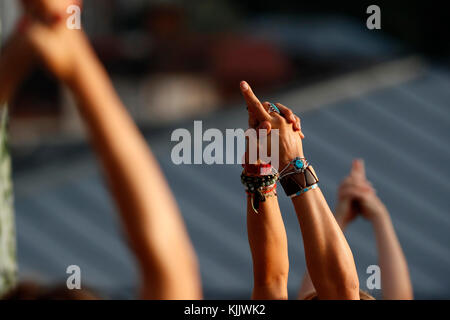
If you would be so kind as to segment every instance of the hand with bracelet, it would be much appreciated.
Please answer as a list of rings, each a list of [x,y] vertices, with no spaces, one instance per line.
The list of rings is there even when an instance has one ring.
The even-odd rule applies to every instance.
[[[323,299],[359,299],[359,284],[355,265],[351,251],[343,234],[317,184],[318,180],[316,175],[305,158],[303,151],[302,140],[304,136],[301,130],[299,119],[286,107],[280,104],[261,103],[247,83],[241,82],[241,91],[246,101],[249,114],[249,125],[254,128],[261,129],[266,129],[272,134],[272,129],[278,129],[278,133],[279,143],[279,164],[280,174],[283,178],[282,185],[287,195],[291,197],[299,222],[303,239],[307,267],[318,298]],[[287,283],[287,275],[288,263],[286,235],[282,218],[276,198],[270,198],[260,204],[259,215],[255,214],[253,210],[247,210],[247,215],[249,239],[253,259],[255,282],[253,297],[259,292],[268,293],[277,292],[273,288],[279,289],[280,283]],[[263,287],[267,290],[257,290],[261,279],[267,281]]]
[[[252,141],[248,139],[244,168],[240,180],[246,186],[247,200],[247,224],[248,238],[252,255],[254,280],[252,298],[257,300],[266,299],[288,299],[287,285],[289,269],[288,248],[287,237],[277,198],[277,186],[278,172],[271,164],[263,163],[258,159],[255,163],[249,163],[248,150],[252,142],[259,145],[260,141]],[[249,107],[249,124],[252,129],[270,129],[271,122],[259,123]]]

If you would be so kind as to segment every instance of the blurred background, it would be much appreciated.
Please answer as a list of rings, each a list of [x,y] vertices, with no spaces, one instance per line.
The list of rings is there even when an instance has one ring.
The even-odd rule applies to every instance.
[[[174,165],[170,159],[172,131],[177,128],[193,129],[193,120],[203,120],[203,128],[245,128],[247,121],[245,108],[239,92],[239,81],[247,80],[261,99],[286,104],[301,117],[305,135],[305,153],[314,165],[329,205],[334,208],[338,183],[348,173],[353,157],[365,158],[368,175],[389,210],[408,261],[416,299],[450,299],[450,203],[449,134],[450,122],[450,45],[447,37],[450,13],[433,2],[395,1],[375,2],[199,0],[86,0],[82,23],[119,94],[140,127],[160,162],[178,201],[199,258],[206,299],[250,298],[252,284],[251,257],[246,238],[245,197],[239,178],[240,165]],[[134,261],[124,241],[117,214],[69,93],[37,66],[23,84],[10,105],[10,141],[12,154],[20,275],[22,279],[35,278],[44,283],[65,282],[67,265],[76,264],[82,268],[82,282],[110,298],[135,298],[138,282]],[[287,199],[281,195],[280,200],[289,239],[290,267],[289,292],[294,299],[305,268],[303,246],[294,211]],[[360,218],[346,233],[357,264],[361,286],[365,289],[367,267],[378,262],[371,226]],[[21,12],[15,0],[0,0],[3,44],[14,27]],[[381,7],[382,30],[368,30],[366,9],[372,3]],[[373,289],[372,294],[379,298],[381,293]]]

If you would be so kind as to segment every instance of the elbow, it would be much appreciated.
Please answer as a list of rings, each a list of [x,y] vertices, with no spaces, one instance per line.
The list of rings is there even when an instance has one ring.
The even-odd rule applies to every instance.
[[[352,278],[348,279],[341,285],[337,288],[336,289],[336,299],[345,300],[360,300],[359,286],[359,282],[357,276],[356,279],[352,277]]]
[[[331,283],[320,291],[318,289],[318,294],[321,299],[336,300],[360,300],[359,287],[359,281],[350,281],[345,283],[341,282]]]
[[[330,265],[334,266],[331,270],[329,279],[328,280],[331,289],[330,291],[333,295],[332,299],[347,300],[359,300],[360,296],[359,281],[357,272],[353,257],[350,252],[348,259],[342,259],[340,258]]]
[[[287,288],[288,278],[287,274],[281,272],[280,274],[268,276],[260,277],[255,277],[254,284],[252,299],[263,300],[287,300],[288,298]]]
[[[314,284],[317,289],[318,296],[322,299],[339,300],[360,300],[359,287],[359,280],[356,271],[342,270],[342,272],[334,272],[330,273],[330,277],[327,277],[327,279],[322,279],[318,285]]]
[[[347,300],[360,300],[359,287],[359,279],[356,270],[353,266],[352,268],[348,268],[344,270],[337,279],[342,279],[336,282],[335,293],[336,291],[336,299]]]

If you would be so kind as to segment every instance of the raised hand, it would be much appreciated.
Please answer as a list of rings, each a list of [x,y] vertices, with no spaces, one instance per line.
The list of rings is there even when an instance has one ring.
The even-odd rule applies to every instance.
[[[24,25],[21,29],[30,44],[33,51],[53,74],[61,80],[66,81],[72,76],[77,68],[77,62],[79,59],[79,52],[84,52],[90,48],[83,32],[79,30],[68,29],[64,19],[69,16],[66,11],[67,7],[72,4],[81,5],[81,0],[23,0],[25,10]]]
[[[348,177],[344,179],[339,188],[338,193],[338,204],[336,210],[336,220],[344,227],[353,220],[360,214],[371,222],[377,217],[386,213],[386,209],[381,201],[377,196],[372,184],[366,179],[365,168],[363,160],[357,159],[353,161],[351,172]]]
[[[270,136],[272,133],[272,129],[278,129],[279,149],[279,167],[282,168],[292,160],[297,157],[303,157],[302,139],[304,136],[301,130],[300,119],[294,115],[290,109],[280,104],[276,104],[282,114],[281,115],[275,112],[269,112],[270,103],[266,102],[262,104],[253,92],[249,85],[245,81],[241,83],[241,91],[246,101],[249,114],[249,127],[257,129],[266,129]],[[269,154],[273,157],[275,155]]]
[[[58,78],[62,80],[67,80],[72,76],[76,68],[76,63],[77,59],[75,47],[76,47],[82,44],[80,31],[67,29],[64,25],[49,26],[35,20],[28,29],[25,34],[35,53],[52,73]]]
[[[371,222],[374,228],[382,277],[383,298],[388,300],[395,299],[413,299],[413,292],[406,260],[398,240],[387,209],[382,202],[377,196],[375,191],[366,177],[363,160],[354,160],[350,175],[344,180],[339,189],[338,194],[339,201],[336,212],[336,219],[339,223],[342,229],[359,214]]]

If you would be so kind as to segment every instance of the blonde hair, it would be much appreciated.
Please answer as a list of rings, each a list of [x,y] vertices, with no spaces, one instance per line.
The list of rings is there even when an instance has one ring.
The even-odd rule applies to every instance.
[[[360,289],[359,291],[360,295],[360,300],[376,300],[375,298],[368,293]],[[316,292],[312,292],[312,293],[306,296],[303,300],[319,300],[318,296]]]

